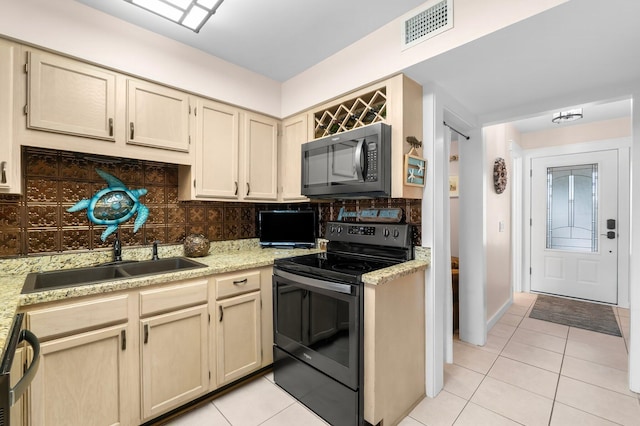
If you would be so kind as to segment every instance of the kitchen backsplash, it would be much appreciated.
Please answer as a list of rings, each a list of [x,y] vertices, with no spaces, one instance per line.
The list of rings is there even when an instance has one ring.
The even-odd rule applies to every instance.
[[[85,211],[70,213],[65,210],[81,199],[90,197],[107,185],[94,170],[99,168],[117,177],[131,189],[146,188],[149,192],[139,200],[149,208],[150,213],[146,223],[137,233],[133,233],[133,221],[128,221],[120,225],[119,232],[122,243],[125,247],[146,245],[156,241],[163,243],[180,243],[189,233],[202,233],[212,241],[233,240],[257,237],[257,215],[260,210],[312,208],[319,212],[319,235],[324,235],[324,225],[329,220],[335,220],[341,207],[351,210],[374,207],[400,207],[404,209],[407,221],[416,225],[415,244],[420,245],[421,200],[396,199],[352,200],[317,203],[288,204],[186,201],[178,201],[178,166],[170,164],[125,159],[27,147],[22,147],[23,195],[0,195],[0,257],[81,251],[112,247],[113,235],[102,243],[100,236],[105,227],[90,223]]]

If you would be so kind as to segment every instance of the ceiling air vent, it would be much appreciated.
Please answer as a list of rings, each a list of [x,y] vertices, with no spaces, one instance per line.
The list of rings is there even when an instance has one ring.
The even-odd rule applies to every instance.
[[[453,28],[453,0],[440,0],[442,1],[428,2],[422,10],[417,13],[413,13],[403,20],[402,37],[402,48],[403,50],[411,47],[452,28]]]

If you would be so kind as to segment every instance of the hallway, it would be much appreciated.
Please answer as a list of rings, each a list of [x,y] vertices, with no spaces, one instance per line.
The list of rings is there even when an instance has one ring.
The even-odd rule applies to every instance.
[[[512,307],[489,332],[487,344],[481,348],[454,339],[454,364],[445,365],[444,389],[435,399],[425,399],[401,422],[400,426],[477,425],[615,425],[640,425],[640,396],[629,391],[627,386],[629,313],[628,309],[614,308],[623,337],[617,337],[528,318],[536,298],[535,294],[515,293]]]

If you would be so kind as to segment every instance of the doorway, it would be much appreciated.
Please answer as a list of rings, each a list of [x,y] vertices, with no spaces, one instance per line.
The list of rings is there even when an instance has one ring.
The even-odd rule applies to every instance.
[[[533,158],[531,165],[531,291],[540,292],[613,304],[618,304],[618,150],[606,150],[577,154]]]

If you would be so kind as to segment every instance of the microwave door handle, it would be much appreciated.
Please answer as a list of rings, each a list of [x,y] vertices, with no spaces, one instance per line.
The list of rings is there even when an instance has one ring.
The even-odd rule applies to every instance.
[[[358,180],[360,181],[364,181],[364,175],[366,166],[366,162],[362,162],[362,155],[364,147],[365,139],[366,138],[362,138],[357,144],[355,150],[353,162],[355,171],[356,171]]]

